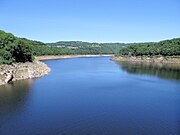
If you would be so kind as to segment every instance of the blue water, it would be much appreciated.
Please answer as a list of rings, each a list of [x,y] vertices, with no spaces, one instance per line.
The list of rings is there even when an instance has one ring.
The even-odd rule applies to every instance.
[[[48,75],[37,79],[14,82],[14,84],[2,86],[0,88],[0,135],[180,135],[180,90],[179,69],[165,71],[158,68],[155,74],[144,72],[144,67],[137,65],[134,71],[134,66],[128,66],[110,60],[110,57],[99,57],[95,58],[79,58],[56,60],[49,60],[44,62],[53,70]],[[159,76],[158,72],[166,74],[166,77]]]

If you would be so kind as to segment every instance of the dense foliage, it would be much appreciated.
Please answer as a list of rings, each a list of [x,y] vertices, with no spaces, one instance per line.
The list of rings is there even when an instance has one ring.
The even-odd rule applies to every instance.
[[[4,32],[0,30],[0,63],[5,63],[9,64],[13,62],[20,62],[33,61],[33,56],[48,55],[66,55],[85,54],[113,54],[118,53],[121,47],[125,45],[126,44],[114,43],[105,43],[101,44],[97,43],[92,43],[76,41],[71,41],[65,42],[63,41],[55,43],[45,43],[37,41],[29,40],[25,38],[18,38],[13,35],[14,34]]]
[[[155,43],[139,44],[132,44],[121,49],[120,50],[119,54],[122,55],[143,56],[143,55],[150,56],[158,55],[165,56],[176,56],[180,55],[180,38],[174,38],[176,39],[162,41]]]
[[[46,55],[68,55],[85,54],[117,54],[122,46],[126,45],[125,44],[115,43],[105,43],[101,44],[97,43],[92,43],[76,41],[71,41],[65,42],[63,41],[55,43],[47,43],[47,44],[40,42],[30,40],[26,39],[23,39],[26,43],[31,45],[33,50],[33,54],[37,56]]]
[[[34,57],[32,56],[49,55],[65,55],[86,54],[113,54],[128,55],[141,56],[146,55],[151,56],[155,55],[170,56],[174,56],[180,55],[180,38],[169,40],[163,41],[156,43],[148,43],[134,44],[112,43],[92,43],[77,41],[62,41],[54,43],[45,43],[37,41],[29,40],[25,38],[18,38],[13,35],[14,34],[3,32],[5,31],[0,30],[0,63],[3,63],[10,64],[13,62],[20,62],[33,61]]]
[[[20,62],[33,61],[33,56],[32,49],[30,45],[25,43],[23,39],[16,38],[15,36],[9,33],[5,33],[4,31],[0,31],[0,63],[9,64],[11,64],[13,62]]]

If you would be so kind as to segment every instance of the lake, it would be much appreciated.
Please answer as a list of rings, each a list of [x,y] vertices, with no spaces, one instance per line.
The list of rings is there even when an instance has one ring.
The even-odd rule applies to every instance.
[[[37,79],[31,79],[22,81],[18,81],[11,84],[0,87],[0,135],[121,135],[180,135],[180,69],[175,66],[154,65],[131,63],[118,63],[110,60],[110,57],[97,57],[95,58],[79,58],[55,60],[51,60],[43,61],[53,70],[47,75]]]

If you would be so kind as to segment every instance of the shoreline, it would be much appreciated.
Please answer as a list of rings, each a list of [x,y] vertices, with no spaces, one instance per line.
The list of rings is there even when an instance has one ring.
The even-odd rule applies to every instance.
[[[9,65],[0,65],[0,86],[3,85],[8,84],[12,82],[14,82],[18,80],[22,80],[29,79],[38,78],[48,74],[51,70],[45,63],[36,60],[33,62],[17,63]]]
[[[108,55],[50,55],[40,56],[36,56],[36,58],[35,59],[40,61],[45,60],[50,60],[61,59],[76,58],[81,58],[96,57],[102,57],[100,56],[104,57],[109,56],[114,56],[110,54],[106,54]]]
[[[41,77],[48,74],[51,70],[44,62],[42,62],[40,61],[47,60],[64,59],[75,58],[79,58],[98,57],[104,57],[108,56],[112,57],[111,59],[118,62],[137,63],[152,63],[159,64],[157,63],[164,64],[180,64],[180,57],[165,57],[157,56],[151,57],[145,56],[141,57],[127,56],[123,56],[105,55],[56,55],[58,56],[52,55],[48,55],[50,56],[38,56],[36,57],[34,62],[18,63],[13,64],[9,65],[0,65],[0,86],[3,85],[19,80],[29,79]]]
[[[82,58],[95,57],[99,57],[104,56],[102,57],[109,56],[114,56],[112,55],[56,55],[58,56],[52,55],[48,55],[50,56],[39,56],[35,57],[35,61],[33,62],[17,63],[9,65],[3,64],[4,65],[0,65],[0,86],[14,82],[18,80],[22,80],[29,79],[38,78],[48,74],[51,70],[44,62],[42,62],[40,61],[47,60],[63,59],[74,58]]]
[[[175,63],[176,64],[180,64],[180,57],[168,57],[156,56],[152,57],[144,56],[140,57],[142,56],[115,56],[111,58],[113,59],[112,60],[116,61],[129,62],[134,62],[149,63],[164,63],[171,64]]]

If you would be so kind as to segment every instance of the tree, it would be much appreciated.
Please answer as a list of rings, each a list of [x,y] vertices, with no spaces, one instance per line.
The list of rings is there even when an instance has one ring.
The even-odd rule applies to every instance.
[[[19,39],[17,39],[11,46],[11,50],[12,56],[15,60],[17,62],[28,62],[26,61],[32,62],[34,59],[32,52],[32,49],[30,45],[26,44],[23,40]]]

